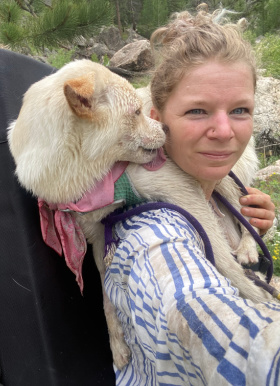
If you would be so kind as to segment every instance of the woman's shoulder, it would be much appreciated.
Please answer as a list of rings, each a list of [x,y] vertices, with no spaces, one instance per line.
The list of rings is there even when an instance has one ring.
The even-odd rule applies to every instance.
[[[143,237],[152,238],[169,239],[180,238],[196,240],[200,243],[200,237],[195,226],[191,224],[185,215],[172,208],[165,207],[164,207],[140,211],[138,209],[138,213],[131,216],[122,221],[117,223],[115,229],[119,239],[126,239],[131,235],[139,234]]]

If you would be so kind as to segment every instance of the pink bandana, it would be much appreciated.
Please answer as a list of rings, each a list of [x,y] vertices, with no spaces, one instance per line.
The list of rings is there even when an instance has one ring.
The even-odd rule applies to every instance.
[[[108,174],[100,181],[76,203],[60,204],[49,204],[39,198],[38,202],[40,217],[40,222],[43,239],[47,245],[54,249],[60,256],[64,255],[67,265],[76,276],[76,280],[80,288],[81,293],[83,292],[82,265],[87,248],[87,243],[84,234],[72,212],[86,213],[108,206],[114,202],[114,183],[121,177],[130,162],[117,162]],[[151,171],[156,170],[162,167],[166,159],[162,149],[161,148],[155,160],[142,166]]]

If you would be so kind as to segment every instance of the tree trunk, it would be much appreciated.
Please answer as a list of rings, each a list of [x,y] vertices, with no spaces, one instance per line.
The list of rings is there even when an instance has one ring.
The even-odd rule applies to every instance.
[[[131,15],[132,23],[132,27],[135,32],[136,30],[136,23],[134,15],[134,12],[132,0],[130,0]]]
[[[120,13],[119,0],[115,0],[116,5],[117,21],[120,34],[122,35],[122,26],[121,22]]]

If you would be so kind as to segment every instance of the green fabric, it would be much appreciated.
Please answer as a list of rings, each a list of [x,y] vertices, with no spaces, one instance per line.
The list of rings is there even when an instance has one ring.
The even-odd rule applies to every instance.
[[[138,204],[145,201],[144,199],[140,197],[138,193],[134,188],[131,183],[125,171],[120,178],[115,182],[114,189],[114,201],[121,200],[125,200],[126,205],[128,206]]]

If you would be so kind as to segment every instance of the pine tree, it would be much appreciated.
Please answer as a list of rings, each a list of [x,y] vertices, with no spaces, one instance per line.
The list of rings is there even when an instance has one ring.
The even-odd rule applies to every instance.
[[[78,1],[68,0],[1,0],[0,7],[0,42],[13,48],[28,46],[32,46],[40,50],[44,47],[56,47],[73,41],[76,37],[81,35],[86,36],[96,33],[101,26],[111,24],[114,16],[114,11],[109,1],[99,0],[82,0]]]
[[[270,31],[268,32],[275,31],[280,28],[280,1],[278,0],[270,0],[268,1],[267,1],[265,6],[267,19],[266,20],[266,31],[264,32]]]
[[[148,38],[152,32],[158,27],[163,25],[167,22],[168,18],[168,13],[167,0],[144,0],[143,6],[139,23],[139,33]]]
[[[171,14],[175,12],[179,12],[187,9],[186,6],[186,1],[184,0],[169,0],[167,1],[168,13]]]

